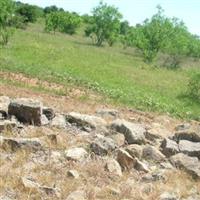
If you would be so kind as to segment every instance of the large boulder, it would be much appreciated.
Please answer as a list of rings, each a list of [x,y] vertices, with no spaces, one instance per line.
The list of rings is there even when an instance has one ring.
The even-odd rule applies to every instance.
[[[170,158],[170,162],[176,167],[184,169],[186,171],[194,177],[196,178],[200,178],[200,162],[197,157],[191,157],[182,153],[180,153],[175,155],[171,157]]]
[[[10,102],[9,106],[8,107],[8,113],[9,115],[13,115],[21,122],[29,124],[36,125],[40,126],[41,124],[42,109],[42,105],[41,102],[30,99],[24,98],[19,98]]]
[[[52,120],[50,124],[51,124],[51,126],[59,128],[65,128],[66,126],[66,120],[64,115],[59,114],[55,116]]]
[[[141,144],[145,143],[145,132],[146,132],[145,128],[141,125],[134,123],[126,122],[128,121],[117,119],[119,120],[115,120],[111,125],[111,129],[120,133],[124,134],[126,141],[130,144]]]
[[[75,125],[81,129],[85,131],[90,131],[99,128],[105,127],[106,125],[106,121],[103,119],[102,118],[90,115],[82,114],[74,112],[73,112],[66,114],[66,120],[70,123]]]
[[[117,147],[114,141],[110,138],[106,137],[101,137],[103,138],[98,138],[94,140],[95,141],[91,143],[91,149],[95,154],[100,155],[105,155],[112,151]]]
[[[181,152],[190,156],[198,157],[200,160],[200,142],[193,142],[185,140],[180,140],[179,143],[179,148]]]
[[[177,143],[174,141],[170,139],[166,138],[162,141],[161,146],[162,152],[165,156],[169,157],[178,153],[179,152],[179,148]]]

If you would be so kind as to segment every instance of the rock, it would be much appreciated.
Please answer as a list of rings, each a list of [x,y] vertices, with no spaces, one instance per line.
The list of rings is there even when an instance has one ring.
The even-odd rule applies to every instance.
[[[192,128],[188,130],[180,131],[176,132],[173,138],[175,140],[178,142],[180,140],[188,140],[194,142],[200,142],[200,127],[195,127],[197,128]]]
[[[148,145],[147,145],[143,148],[143,152],[142,157],[145,159],[150,160],[156,162],[160,162],[165,160],[166,159],[165,157],[159,150],[152,146]]]
[[[40,126],[41,125],[42,107],[41,103],[39,101],[35,101],[31,99],[23,98],[12,100],[8,107],[8,113],[9,115],[13,115],[21,122],[29,124],[36,125]]]
[[[178,153],[179,151],[178,145],[175,141],[165,138],[162,142],[161,144],[162,152],[165,156],[169,157]]]
[[[149,172],[148,166],[144,163],[139,160],[138,158],[134,158],[136,162],[134,166],[134,167],[136,170],[146,172],[146,173]]]
[[[22,177],[21,179],[23,186],[27,189],[37,189],[41,186],[36,182],[32,179],[32,178]]]
[[[5,121],[0,121],[0,132],[8,130],[10,131],[14,128],[17,127],[17,123],[13,121],[7,120],[3,120]]]
[[[117,160],[124,171],[125,170],[129,170],[133,168],[135,166],[136,162],[134,158],[126,151],[122,149],[119,149],[117,153]]]
[[[132,145],[128,145],[125,150],[133,157],[137,157],[137,158],[141,159],[143,150],[143,147],[140,145],[134,144],[130,144]]]
[[[99,117],[88,115],[81,114],[79,113],[72,112],[70,113],[66,116],[66,120],[70,123],[75,125],[81,129],[85,131],[89,131],[99,128],[105,127],[106,125],[106,121]]]
[[[49,121],[46,116],[42,114],[41,119],[41,125],[44,126],[49,124]]]
[[[6,96],[0,96],[0,112],[2,119],[6,119],[8,116],[8,106],[10,102],[10,98]]]
[[[53,118],[51,122],[51,126],[59,128],[65,128],[66,126],[66,120],[64,115],[58,114],[60,115],[57,115]]]
[[[40,191],[47,195],[52,197],[56,197],[60,199],[61,193],[60,195],[60,191],[56,188],[47,186],[40,186],[39,189]]]
[[[116,120],[111,124],[111,129],[120,133],[124,134],[126,141],[130,144],[141,144],[145,143],[145,133],[146,131],[141,125],[133,123],[128,122],[124,120],[118,120],[120,119]]]
[[[117,134],[113,134],[107,137],[110,137],[112,140],[113,138],[113,140],[117,146],[123,146],[125,143],[125,139],[124,135],[120,133],[115,133]]]
[[[119,115],[119,111],[118,111],[114,109],[100,109],[96,111],[96,114],[102,117],[118,117]]]
[[[181,152],[190,156],[198,157],[200,160],[200,142],[193,142],[185,140],[180,140],[179,142],[179,146],[180,152]]]
[[[67,173],[68,176],[71,177],[75,179],[79,178],[79,174],[78,171],[74,170],[69,170]]]
[[[160,170],[162,171],[158,171],[151,173],[153,174],[146,174],[142,177],[142,181],[145,182],[150,182],[161,181],[165,181],[166,179],[165,173],[164,175],[165,170]]]
[[[48,120],[52,120],[55,116],[54,110],[51,108],[47,107],[43,107],[42,109],[42,113],[46,116]]]
[[[177,199],[176,195],[166,192],[160,195],[160,200],[178,200],[178,197]]]
[[[184,169],[186,171],[194,177],[196,178],[200,178],[200,160],[199,162],[198,158],[194,157],[189,157],[189,156],[182,153],[180,153],[175,155],[171,157],[170,158],[170,162],[176,167]]]
[[[113,174],[118,176],[122,176],[122,173],[121,168],[118,162],[114,159],[109,159],[106,163],[105,168],[107,171]]]
[[[0,136],[0,146],[5,150],[9,149],[9,150],[13,151],[17,151],[19,149],[25,149],[29,150],[34,151],[42,150],[43,148],[42,142],[41,142],[39,138],[8,138]]]
[[[87,152],[84,148],[80,148],[76,147],[77,148],[72,148],[65,151],[66,158],[70,160],[78,161],[82,161],[83,160],[87,157],[88,153]]]
[[[67,198],[66,200],[86,200],[85,196],[85,192],[82,190],[79,190],[72,192]]]
[[[93,152],[98,155],[105,155],[112,151],[117,147],[113,140],[111,138],[103,137],[104,138],[99,138],[95,139],[95,141],[91,143],[90,147]]]
[[[188,123],[183,123],[185,124],[180,124],[177,126],[175,128],[176,131],[183,131],[187,130],[191,128],[191,125]]]

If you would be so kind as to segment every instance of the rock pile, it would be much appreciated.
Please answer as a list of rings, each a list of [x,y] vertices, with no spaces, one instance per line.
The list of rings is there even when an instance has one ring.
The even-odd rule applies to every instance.
[[[150,181],[165,180],[164,175],[166,171],[183,169],[195,179],[200,179],[200,129],[194,130],[190,130],[190,126],[179,126],[173,134],[168,138],[164,138],[149,133],[147,128],[143,124],[129,122],[123,119],[116,119],[119,115],[118,111],[112,110],[111,111],[99,110],[96,116],[83,114],[72,112],[64,114],[56,113],[52,108],[44,107],[42,103],[35,100],[23,98],[15,99],[11,99],[7,97],[0,97],[0,133],[5,133],[0,135],[0,148],[13,153],[19,150],[27,150],[33,153],[38,152],[45,152],[49,149],[42,138],[28,138],[20,137],[20,134],[26,126],[57,128],[65,130],[71,129],[76,134],[87,138],[87,145],[78,145],[70,148],[66,147],[65,151],[54,151],[51,155],[57,163],[66,160],[66,162],[79,162],[83,164],[93,159],[102,158],[105,162],[104,169],[108,172],[115,176],[121,177],[124,172],[136,171],[143,176],[142,181]],[[42,186],[30,179],[22,177],[22,182],[25,187],[35,188],[46,193],[48,195],[54,195],[59,196],[57,188]],[[73,169],[68,171],[68,175],[76,179],[80,178],[79,173]],[[78,196],[79,199],[84,199],[82,192],[74,192],[66,199],[74,199],[74,196]],[[18,131],[19,137],[10,137],[5,134],[9,131]],[[107,114],[115,117],[114,121],[110,122],[101,117]],[[178,199],[173,196],[169,198],[164,193],[159,199]],[[56,135],[50,137],[56,144],[57,139]]]

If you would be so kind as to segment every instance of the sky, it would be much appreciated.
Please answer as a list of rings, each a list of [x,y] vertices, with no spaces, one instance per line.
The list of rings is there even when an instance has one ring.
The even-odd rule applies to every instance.
[[[131,25],[135,25],[135,24],[143,22],[146,18],[150,18],[156,11],[156,6],[161,5],[164,10],[166,15],[170,17],[176,17],[184,21],[190,32],[194,34],[200,35],[200,0],[104,0],[107,4],[116,6],[123,15],[124,16],[124,20],[128,20]],[[51,5],[56,5],[57,7],[61,7],[68,11],[74,11],[80,14],[91,13],[92,8],[98,5],[99,0],[19,0],[22,2],[40,6],[45,7]]]

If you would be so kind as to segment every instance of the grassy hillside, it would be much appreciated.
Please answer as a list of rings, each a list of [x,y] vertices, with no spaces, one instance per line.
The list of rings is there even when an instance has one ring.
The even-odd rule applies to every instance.
[[[134,108],[145,110],[164,112],[170,113],[174,115],[186,118],[190,117],[197,118],[200,116],[200,104],[184,96],[186,90],[189,77],[199,69],[198,63],[192,67],[181,69],[175,71],[162,68],[156,68],[144,63],[137,53],[132,49],[124,49],[120,47],[108,47],[98,48],[91,45],[90,41],[79,34],[75,36],[70,36],[58,33],[56,35],[44,33],[42,25],[38,24],[34,24],[29,26],[27,30],[17,30],[12,39],[7,47],[0,49],[0,69],[4,71],[20,72],[35,77],[64,84],[64,85],[75,84],[90,88],[106,95],[117,103],[124,104]]]

